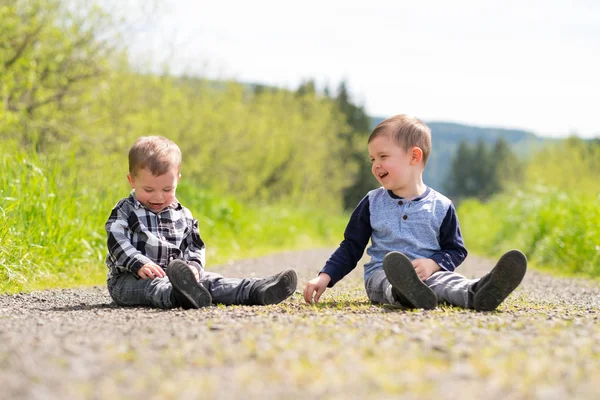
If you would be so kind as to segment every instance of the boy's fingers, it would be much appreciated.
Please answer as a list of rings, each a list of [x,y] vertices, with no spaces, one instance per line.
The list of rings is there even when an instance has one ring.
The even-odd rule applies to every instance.
[[[304,297],[305,301],[309,304],[312,304],[312,293],[311,286],[312,285],[308,284],[305,286],[304,293]]]
[[[318,288],[316,285],[312,284],[313,285],[308,285],[307,292],[306,300],[309,304],[313,305],[314,303],[318,301]]]
[[[320,298],[320,297],[325,290],[325,288],[322,288],[318,287],[317,289],[316,287],[316,292],[315,299],[314,297],[315,302],[318,302]]]
[[[152,277],[164,277],[164,271],[160,267],[156,265],[151,265],[153,266],[148,267],[149,275]]]

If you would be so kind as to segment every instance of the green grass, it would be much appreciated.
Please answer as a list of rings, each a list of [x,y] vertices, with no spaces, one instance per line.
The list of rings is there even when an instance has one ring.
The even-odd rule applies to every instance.
[[[202,237],[207,246],[207,260],[211,265],[218,264],[234,259],[259,256],[278,250],[306,249],[318,246],[328,246],[336,244],[340,241],[348,217],[341,214],[332,215],[329,211],[308,207],[299,207],[292,204],[278,204],[246,205],[234,199],[215,195],[206,190],[199,191],[182,181],[177,193],[179,198],[192,212],[199,222]]]
[[[473,252],[494,257],[511,248],[516,248],[525,252],[532,263],[543,269],[563,275],[577,275],[596,278],[600,278],[600,196],[587,193],[569,193],[543,186],[539,186],[527,192],[520,192],[498,196],[486,203],[475,200],[464,201],[460,206],[458,212],[467,247]]]
[[[103,284],[106,276],[106,239],[104,225],[114,204],[130,192],[124,174],[120,177],[113,171],[94,171],[87,168],[83,160],[77,159],[75,151],[67,148],[49,157],[43,157],[3,142],[0,165],[3,172],[0,179],[0,293],[10,293],[48,288]],[[292,205],[251,205],[241,203],[235,199],[217,196],[206,190],[188,186],[183,179],[177,195],[181,202],[191,210],[199,221],[202,236],[207,245],[207,261],[211,266],[230,260],[262,255],[274,251],[331,245],[338,242],[347,219],[342,215],[332,215],[323,210],[296,207]]]

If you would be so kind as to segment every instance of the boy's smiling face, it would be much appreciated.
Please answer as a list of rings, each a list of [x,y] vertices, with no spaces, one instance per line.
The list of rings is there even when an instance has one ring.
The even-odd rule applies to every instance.
[[[417,176],[415,173],[420,173],[415,168],[420,162],[420,157],[415,158],[413,152],[416,148],[405,150],[395,142],[390,135],[385,134],[375,137],[368,145],[369,154],[372,164],[372,173],[378,181],[386,190],[390,190],[400,196],[403,190],[415,184]]]
[[[156,213],[162,211],[174,202],[175,198],[177,185],[181,176],[176,168],[169,169],[166,173],[155,177],[149,169],[144,168],[137,171],[134,175],[128,173],[128,178],[131,188],[135,190],[136,199],[147,208]]]

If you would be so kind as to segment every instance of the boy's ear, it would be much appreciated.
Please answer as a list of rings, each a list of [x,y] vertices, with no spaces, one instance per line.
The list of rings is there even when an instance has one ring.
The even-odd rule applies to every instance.
[[[133,189],[134,187],[134,180],[132,176],[130,175],[132,174],[127,174],[127,178],[129,182],[131,188]]]
[[[411,164],[417,164],[421,162],[423,158],[423,152],[421,148],[417,147],[413,147],[411,150]]]

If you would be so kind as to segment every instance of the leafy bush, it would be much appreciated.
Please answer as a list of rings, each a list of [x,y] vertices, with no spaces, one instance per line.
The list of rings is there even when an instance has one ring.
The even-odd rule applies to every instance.
[[[520,249],[538,266],[562,273],[600,277],[600,197],[591,195],[575,194],[568,194],[553,188],[539,186],[528,192],[520,192],[515,195],[503,194],[486,203],[475,200],[464,201],[459,208],[459,213],[467,247],[474,252],[496,257],[510,248]]]
[[[66,146],[53,156],[41,156],[22,150],[15,143],[1,142],[0,168],[4,171],[0,176],[0,293],[51,287],[69,287],[74,285],[103,284],[107,271],[104,262],[106,254],[106,237],[104,226],[112,208],[118,200],[128,195],[129,187],[124,175],[118,181],[110,178],[113,174],[98,173],[94,178],[89,170],[81,170],[77,165],[76,150]],[[192,210],[200,225],[201,233],[207,245],[207,260],[210,266],[233,259],[260,255],[277,250],[332,245],[340,239],[346,220],[344,216],[309,207],[304,208],[287,205],[248,205],[233,198],[216,196],[212,192],[187,183],[183,179],[178,195],[182,203]]]

